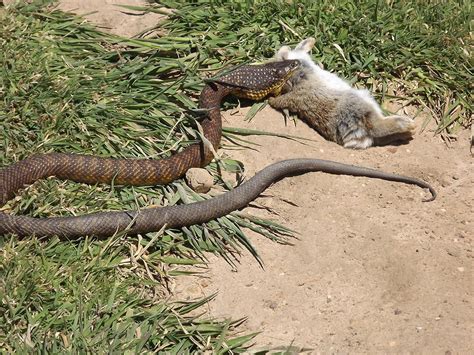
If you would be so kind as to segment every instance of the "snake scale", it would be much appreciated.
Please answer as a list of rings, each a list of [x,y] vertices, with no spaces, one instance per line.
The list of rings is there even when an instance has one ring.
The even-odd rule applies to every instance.
[[[21,236],[57,236],[65,238],[75,238],[88,235],[102,237],[106,237],[125,230],[130,234],[146,233],[160,230],[164,225],[168,228],[177,228],[206,222],[212,219],[220,217],[245,206],[273,183],[287,176],[319,171],[328,173],[370,177],[412,184],[429,189],[432,195],[430,201],[436,197],[436,192],[429,184],[421,180],[371,169],[316,159],[294,159],[281,161],[267,167],[233,190],[208,200],[191,204],[144,209],[137,211],[100,212],[81,216],[41,218],[13,215],[0,211],[0,235],[11,233]],[[19,189],[40,179],[52,176],[63,179],[86,183],[114,183],[118,185],[148,185],[165,184],[182,176],[190,167],[203,167],[213,159],[212,149],[205,144],[196,143],[165,159],[158,160],[138,159],[118,159],[66,153],[37,154],[4,168],[0,169],[0,206],[4,205]],[[200,107],[208,111],[201,123],[204,135],[216,150],[221,140],[222,125],[220,110],[221,100],[229,94],[258,101],[270,94],[278,95],[284,84],[299,67],[298,60],[288,60],[258,65],[242,66],[225,74],[205,85],[200,96]]]

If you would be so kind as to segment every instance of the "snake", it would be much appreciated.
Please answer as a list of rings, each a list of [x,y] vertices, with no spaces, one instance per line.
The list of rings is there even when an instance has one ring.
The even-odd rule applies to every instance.
[[[40,179],[52,177],[90,184],[103,183],[138,186],[166,184],[181,177],[192,167],[204,167],[214,159],[214,151],[218,149],[222,134],[221,101],[228,95],[259,101],[269,95],[278,95],[289,78],[296,73],[300,65],[299,60],[285,60],[256,65],[243,65],[207,81],[199,96],[199,107],[206,113],[200,123],[207,142],[197,142],[164,159],[136,159],[114,158],[68,153],[50,153],[36,154],[0,169],[0,207],[15,195],[18,190]],[[0,235],[13,234],[23,237],[31,236],[42,237],[80,238],[85,236],[108,237],[123,232],[132,235],[156,232],[164,228],[179,228],[207,222],[244,207],[271,185],[284,177],[319,171],[327,173],[369,177],[416,185],[429,190],[432,196],[425,201],[435,200],[436,192],[429,184],[422,180],[372,169],[319,159],[290,159],[271,164],[234,189],[209,199],[190,204],[143,208],[139,210],[113,211],[98,212],[77,216],[53,217],[34,217],[11,214],[0,210]]]

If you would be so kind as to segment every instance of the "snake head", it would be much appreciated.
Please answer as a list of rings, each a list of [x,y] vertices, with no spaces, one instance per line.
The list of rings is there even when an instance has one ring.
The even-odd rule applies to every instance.
[[[278,95],[286,83],[300,66],[299,60],[291,60],[275,61],[259,65],[244,65],[231,70],[211,81],[227,88],[230,94],[240,97],[255,100],[260,100],[270,94]]]
[[[284,80],[284,81],[288,80],[295,71],[300,68],[301,64],[299,60],[295,59],[291,59],[289,60],[285,60],[273,62],[266,64],[271,67],[275,78],[275,80]]]
[[[292,59],[291,60],[287,60],[271,62],[263,65],[261,69],[257,69],[256,73],[252,79],[253,82],[257,81],[257,85],[246,93],[244,92],[245,97],[255,100],[262,99],[270,94],[273,95],[279,95],[287,82],[301,66],[300,60]]]

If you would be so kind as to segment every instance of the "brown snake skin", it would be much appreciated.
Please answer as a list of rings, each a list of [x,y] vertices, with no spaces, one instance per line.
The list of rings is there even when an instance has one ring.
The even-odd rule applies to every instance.
[[[245,206],[270,185],[284,177],[314,171],[320,171],[329,173],[371,177],[417,185],[430,190],[433,200],[436,196],[434,189],[427,183],[417,179],[334,162],[315,159],[295,159],[275,163],[262,170],[249,180],[233,190],[206,201],[185,205],[151,208],[135,211],[104,212],[74,217],[37,218],[11,215],[0,211],[0,235],[11,233],[21,236],[51,236],[55,235],[66,238],[75,238],[89,235],[106,237],[125,230],[130,234],[146,233],[160,230],[164,225],[168,228],[177,228],[206,222],[212,219],[220,217]],[[0,207],[7,202],[21,188],[36,181],[50,176],[86,183],[112,183],[123,185],[148,185],[165,184],[182,176],[190,167],[202,167],[208,164],[213,158],[212,150],[204,144],[197,143],[170,157],[162,160],[104,158],[92,156],[61,153],[38,154],[0,170]],[[220,143],[222,127],[220,111],[220,105],[223,98],[230,94],[259,101],[269,94],[278,94],[288,78],[292,75],[299,66],[299,62],[295,60],[288,60],[261,65],[243,66],[223,75],[205,86],[200,95],[200,107],[206,109],[208,113],[201,123],[204,135],[216,151]]]

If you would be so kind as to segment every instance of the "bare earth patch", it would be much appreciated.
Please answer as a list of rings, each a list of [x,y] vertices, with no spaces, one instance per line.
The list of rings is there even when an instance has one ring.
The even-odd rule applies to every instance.
[[[265,330],[256,338],[257,346],[293,345],[313,348],[321,352],[382,352],[469,353],[472,349],[473,308],[472,248],[474,188],[473,160],[469,151],[469,132],[464,131],[456,142],[449,148],[429,130],[419,134],[408,145],[373,148],[366,151],[350,151],[325,141],[302,122],[286,124],[279,113],[267,107],[249,123],[244,121],[245,108],[235,114],[225,113],[225,125],[289,133],[317,140],[306,145],[291,141],[267,137],[251,137],[251,141],[261,144],[257,151],[246,150],[227,152],[245,164],[247,176],[280,159],[307,157],[328,159],[371,167],[421,178],[431,182],[439,193],[437,200],[431,203],[420,202],[427,193],[417,187],[377,180],[312,173],[283,180],[269,189],[255,202],[265,209],[248,208],[252,213],[278,221],[300,233],[293,246],[278,245],[247,231],[266,265],[263,270],[248,252],[239,257],[240,264],[235,272],[223,259],[211,257],[208,279],[178,278],[175,293],[178,299],[193,298],[220,292],[209,306],[209,314],[217,317],[248,318],[247,331]],[[154,14],[134,16],[112,5],[116,3],[139,5],[145,1],[63,0],[59,7],[79,13],[98,12],[86,17],[103,28],[118,34],[132,36],[156,24],[161,16]]]
[[[59,9],[68,12],[73,12],[81,15],[88,14],[86,18],[102,30],[123,36],[133,37],[141,32],[154,26],[163,18],[163,15],[152,13],[143,13],[122,8],[116,5],[122,5],[145,6],[147,1],[141,0],[61,0],[59,3]]]

